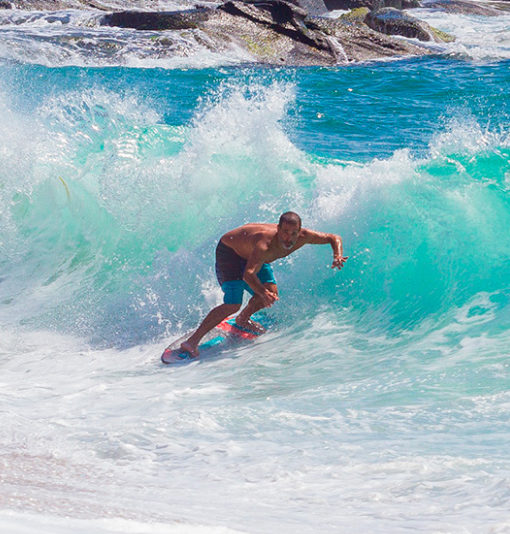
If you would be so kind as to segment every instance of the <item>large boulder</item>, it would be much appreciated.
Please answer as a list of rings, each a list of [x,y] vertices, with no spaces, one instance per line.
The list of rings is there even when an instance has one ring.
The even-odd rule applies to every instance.
[[[414,17],[395,8],[388,7],[369,12],[365,18],[365,23],[374,30],[389,35],[398,35],[410,38],[416,38],[422,41],[432,41],[441,42],[454,40],[447,34],[437,31],[426,23]]]
[[[100,17],[99,21],[100,25],[153,31],[170,30],[177,30],[195,28],[209,17],[214,10],[212,9],[194,9],[196,10],[167,12],[136,11],[134,10],[114,12],[106,14]]]

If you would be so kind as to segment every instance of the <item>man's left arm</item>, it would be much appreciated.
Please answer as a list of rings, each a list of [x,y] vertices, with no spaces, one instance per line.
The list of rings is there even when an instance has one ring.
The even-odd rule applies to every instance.
[[[333,251],[333,259],[332,268],[336,268],[340,270],[344,265],[348,258],[348,256],[343,256],[343,245],[341,237],[339,235],[328,233],[318,232],[306,229],[302,229],[302,234],[305,244],[330,244]]]

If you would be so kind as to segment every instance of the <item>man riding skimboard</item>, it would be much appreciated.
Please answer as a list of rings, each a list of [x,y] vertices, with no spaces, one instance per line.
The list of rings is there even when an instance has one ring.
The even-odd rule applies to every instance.
[[[281,215],[278,224],[260,223],[250,223],[229,231],[221,237],[216,249],[216,274],[224,296],[224,302],[210,311],[198,328],[181,346],[181,350],[187,352],[193,357],[199,356],[198,345],[203,336],[227,317],[239,311],[242,303],[243,292],[246,290],[253,295],[246,306],[236,318],[236,323],[243,328],[258,332],[264,331],[262,326],[250,319],[253,314],[263,308],[272,306],[278,298],[277,286],[270,263],[280,258],[286,257],[306,244],[330,244],[333,251],[333,259],[332,268],[341,269],[348,257],[343,256],[342,241],[338,235],[313,231],[302,227],[299,215],[290,211]]]

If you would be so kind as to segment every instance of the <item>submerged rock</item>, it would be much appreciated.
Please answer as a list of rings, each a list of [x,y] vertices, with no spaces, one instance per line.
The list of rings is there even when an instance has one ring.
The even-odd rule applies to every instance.
[[[368,13],[365,18],[365,23],[371,28],[377,31],[390,35],[398,35],[410,38],[416,38],[422,41],[436,41],[436,42],[453,40],[453,38],[447,34],[434,29],[425,22],[421,21],[410,15],[394,8],[389,7],[373,11]]]

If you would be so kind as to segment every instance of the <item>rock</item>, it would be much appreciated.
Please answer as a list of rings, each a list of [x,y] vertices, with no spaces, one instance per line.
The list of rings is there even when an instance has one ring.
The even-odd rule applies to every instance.
[[[295,26],[302,26],[308,13],[296,4],[280,0],[260,1],[255,1],[247,2],[234,0],[230,0],[217,8],[231,14],[246,17],[261,23],[278,24],[292,23]]]
[[[365,23],[374,30],[389,35],[399,35],[411,38],[416,38],[422,41],[429,41],[433,40],[437,42],[444,41],[452,41],[454,38],[438,30],[434,29],[425,22],[419,20],[413,17],[408,14],[391,7],[387,7],[368,13],[365,18]]]
[[[435,0],[426,4],[426,8],[439,9],[449,13],[481,15],[482,16],[500,16],[501,12],[494,8],[487,5],[488,4],[481,5],[476,3],[463,0]]]
[[[308,15],[315,16],[319,16],[324,14],[328,12],[328,9],[325,4],[324,0],[286,0],[287,2],[303,9]],[[258,5],[262,5],[264,2],[260,0],[242,0],[243,2]]]
[[[510,0],[502,0],[500,1],[491,1],[490,6],[491,7],[495,9],[503,11],[508,12],[510,11]]]
[[[429,30],[431,33],[433,37],[434,41],[448,43],[456,41],[456,37],[452,35],[438,29],[434,27],[427,25]]]
[[[391,37],[373,30],[363,23],[358,23],[346,22],[339,18],[334,21],[336,25],[334,33],[337,40],[340,41],[347,56],[351,59],[359,61],[363,57],[365,61],[387,57],[417,55],[424,55],[432,52],[428,49],[426,49],[409,42]]]
[[[292,3],[297,3],[297,5],[305,10],[309,15],[313,16],[317,16],[322,15],[328,12],[328,9],[323,0],[292,0],[291,4]]]
[[[289,37],[295,41],[317,49],[330,51],[331,46],[325,36],[318,32],[313,32],[308,29],[304,22],[308,12],[297,6],[281,0],[277,0],[247,3],[240,1],[231,0],[217,8],[237,17],[242,17],[254,23],[264,25],[279,34]]]
[[[399,9],[408,9],[421,7],[421,3],[420,0],[324,0],[326,6],[328,10],[351,10],[365,7],[374,10],[386,7],[393,7]]]
[[[386,57],[421,55],[430,54],[429,50],[416,44],[376,32],[361,21],[367,12],[366,8],[348,18],[336,19],[310,16],[304,5],[304,0],[231,0],[217,7],[206,7],[185,11],[154,11],[126,10],[98,14],[96,9],[91,15],[91,23],[100,25],[130,28],[142,31],[160,32],[151,37],[154,49],[164,55],[178,50],[182,43],[182,31],[193,30],[186,37],[192,39],[200,46],[217,53],[229,52],[233,49],[247,51],[246,58],[251,57],[254,63],[270,65],[303,66],[333,66],[354,61],[374,60]],[[305,0],[314,4],[313,10],[322,10],[323,0]],[[79,0],[88,4],[97,3],[96,0]],[[78,0],[55,0],[55,2],[77,2]],[[45,0],[26,0],[33,3]]]
[[[419,20],[396,9],[391,7],[387,7],[381,9],[375,10],[368,13],[365,18],[365,23],[371,28],[376,31],[390,35],[399,35],[411,38],[417,38],[422,41],[430,41],[431,39],[429,32],[425,30]]]
[[[358,24],[363,23],[366,16],[370,11],[370,9],[366,7],[361,7],[352,10],[344,14],[339,17],[342,22],[349,24]]]
[[[129,11],[124,11],[109,13],[100,17],[99,22],[100,25],[155,31],[168,30],[176,30],[196,28],[210,16],[214,9],[194,9],[196,10],[169,12]]]
[[[12,9],[12,7],[11,3],[5,0],[0,0],[0,9]]]
[[[283,1],[275,0],[262,2],[251,2],[231,1],[218,8],[215,13],[200,27],[213,43],[231,43],[248,50],[258,62],[273,65],[286,65],[299,66],[316,65],[331,66],[352,61],[361,61],[401,55],[423,55],[431,52],[426,49],[373,31],[364,24],[358,25],[349,24],[336,19],[317,17],[308,17],[303,9]]]

